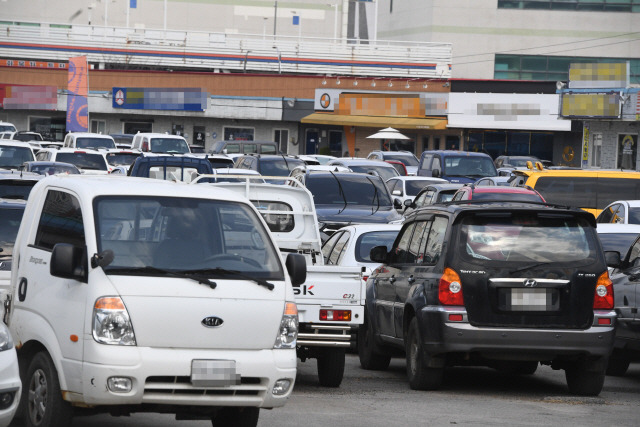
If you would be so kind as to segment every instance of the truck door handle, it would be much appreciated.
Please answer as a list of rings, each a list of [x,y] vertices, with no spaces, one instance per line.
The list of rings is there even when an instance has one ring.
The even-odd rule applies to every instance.
[[[391,276],[389,280],[391,284],[392,283],[393,284],[396,280],[395,276]]]
[[[414,283],[415,281],[415,279],[413,275],[410,275],[408,278],[408,282],[410,283]]]

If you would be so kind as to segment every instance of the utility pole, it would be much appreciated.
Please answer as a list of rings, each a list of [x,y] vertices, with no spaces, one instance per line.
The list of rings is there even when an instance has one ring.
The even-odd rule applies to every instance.
[[[278,3],[279,2],[275,1],[274,6],[274,27],[273,34],[274,42],[276,38],[277,20],[277,7]]]

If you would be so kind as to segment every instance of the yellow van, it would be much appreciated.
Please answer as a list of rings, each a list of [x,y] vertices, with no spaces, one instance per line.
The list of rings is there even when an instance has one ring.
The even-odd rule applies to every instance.
[[[511,186],[530,186],[539,192],[548,203],[581,208],[597,216],[610,203],[617,200],[631,200],[640,199],[640,172],[605,170],[558,169],[554,170],[544,169],[546,170],[514,170],[515,177],[511,182]]]

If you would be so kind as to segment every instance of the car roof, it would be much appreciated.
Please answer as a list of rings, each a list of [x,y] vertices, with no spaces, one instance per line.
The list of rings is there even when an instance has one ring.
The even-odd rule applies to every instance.
[[[356,234],[361,234],[376,231],[398,231],[402,228],[402,224],[352,224],[339,229],[347,229],[351,230]]]
[[[608,204],[607,207],[616,204],[626,204],[630,207],[640,207],[640,200],[618,200]]]
[[[628,224],[606,223],[597,223],[597,232],[600,234],[640,234],[640,224]]]
[[[535,190],[527,188],[522,187],[500,186],[481,186],[477,187],[471,187],[474,193],[511,193],[534,194],[539,194]]]
[[[422,192],[426,190],[428,188],[435,188],[435,189],[440,191],[445,190],[456,190],[464,186],[462,185],[464,184],[457,184],[453,183],[449,184],[443,183],[445,184],[430,184],[426,186],[420,191]]]
[[[441,178],[421,176],[409,175],[407,176],[399,176],[393,177],[388,179],[387,182],[392,180],[409,181],[424,181],[431,182],[435,184],[437,183],[441,183],[445,184],[450,182],[446,180]]]
[[[184,140],[185,138],[179,135],[168,134],[164,133],[138,133],[133,136],[139,136],[156,137],[169,138],[180,139]]]
[[[6,146],[25,147],[32,148],[32,145],[28,142],[24,141],[12,140],[1,139],[0,142],[0,146]]]
[[[348,166],[371,166],[369,165],[386,167],[396,170],[393,166],[384,161],[362,158],[338,158],[330,161],[328,164],[332,165],[336,163],[341,162]]]
[[[113,140],[113,138],[109,135],[95,133],[85,132],[73,132],[69,133],[73,136],[78,137],[84,137],[99,138]]]
[[[427,150],[422,153],[422,155],[429,154],[437,154],[450,155],[480,157],[490,157],[488,154],[479,152],[464,151],[452,150]]]

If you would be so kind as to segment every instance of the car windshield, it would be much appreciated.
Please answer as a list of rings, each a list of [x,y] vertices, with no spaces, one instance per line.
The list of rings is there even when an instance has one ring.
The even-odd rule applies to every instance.
[[[640,208],[629,208],[627,220],[629,224],[640,224]]]
[[[444,169],[443,174],[449,176],[463,176],[475,178],[479,178],[487,176],[496,176],[497,172],[490,157],[470,156],[448,156],[444,158]]]
[[[109,138],[82,137],[76,138],[75,148],[81,148],[94,149],[101,148],[114,149],[116,148],[115,144],[113,140]]]
[[[36,133],[17,133],[13,136],[13,140],[17,140],[26,142],[31,141],[41,141],[43,140],[42,136]]]
[[[14,126],[10,125],[0,125],[0,132],[10,131],[11,132],[15,132],[16,130],[16,128]]]
[[[164,153],[181,154],[185,154],[190,152],[188,145],[183,139],[177,138],[151,138],[151,152],[156,153]]]
[[[260,174],[266,176],[288,176],[293,169],[300,166],[304,166],[305,164],[302,160],[298,159],[290,158],[274,157],[276,158],[261,158],[259,161]]]
[[[243,203],[191,198],[140,196],[110,196],[97,198],[94,204],[98,241],[98,251],[113,250],[114,261],[103,269],[108,274],[130,274],[132,269],[149,267],[172,271],[225,269],[237,271],[258,279],[284,280],[284,275],[278,253],[272,244],[267,231],[256,212]],[[211,271],[211,278],[217,274]]]
[[[532,158],[511,158],[507,163],[514,167],[525,167],[527,166],[527,162],[531,162],[534,163],[539,160]]]
[[[42,164],[38,165],[32,165],[29,171],[43,175],[51,175],[64,173],[73,174],[78,174],[80,173],[77,167],[70,165],[53,165]]]
[[[597,259],[598,247],[594,228],[590,226],[586,219],[569,215],[564,216],[556,213],[539,213],[516,212],[506,215],[502,213],[494,215],[489,213],[473,214],[464,217],[458,226],[458,235],[457,246],[462,254],[468,261],[481,264],[488,263],[524,263],[533,264],[540,263],[577,262],[581,264],[591,264]]]
[[[0,248],[2,248],[2,252],[0,252],[0,259],[11,257],[15,241],[25,208],[12,208],[4,209],[0,209]],[[5,262],[0,266],[0,270],[4,270],[6,266]]]
[[[431,182],[424,180],[406,180],[405,183],[406,191],[406,195],[411,196],[415,196],[426,186]]]
[[[106,158],[108,163],[113,166],[125,165],[127,166],[132,165],[135,160],[139,157],[139,154],[126,152],[120,153],[112,153],[106,153]]]
[[[375,164],[373,165],[366,165],[348,166],[353,172],[364,173],[371,173],[378,174],[385,182],[389,179],[395,177],[399,175],[393,166],[380,166]]]
[[[317,205],[333,205],[340,207],[345,206],[345,199],[348,206],[378,206],[378,199],[380,208],[387,207],[391,207],[392,203],[387,189],[379,177],[371,176],[342,174],[333,176],[331,174],[311,175],[307,178],[306,185],[308,189],[314,196],[314,203]]]
[[[26,180],[2,179],[0,182],[0,198],[11,199],[21,199],[26,200],[28,197],[33,187],[37,182],[37,180]]]
[[[81,152],[69,152],[67,153],[58,153],[56,157],[56,161],[70,163],[81,169],[96,170],[100,170],[107,171],[107,165],[103,155]]]
[[[0,168],[10,169],[14,169],[19,167],[25,162],[34,161],[33,153],[30,148],[26,147],[10,146],[0,146]]]
[[[384,160],[393,160],[402,162],[405,166],[417,166],[419,165],[419,161],[415,157],[415,156],[407,154],[408,155],[396,154],[386,154],[385,152],[384,156]]]
[[[375,231],[361,234],[356,241],[355,253],[355,257],[358,262],[373,262],[370,258],[370,253],[371,249],[377,246],[386,246],[388,252],[391,248],[398,234],[399,230],[391,230],[389,231]]]
[[[604,251],[618,251],[623,258],[627,254],[628,250],[639,235],[635,233],[598,233],[598,237],[600,240]]]

